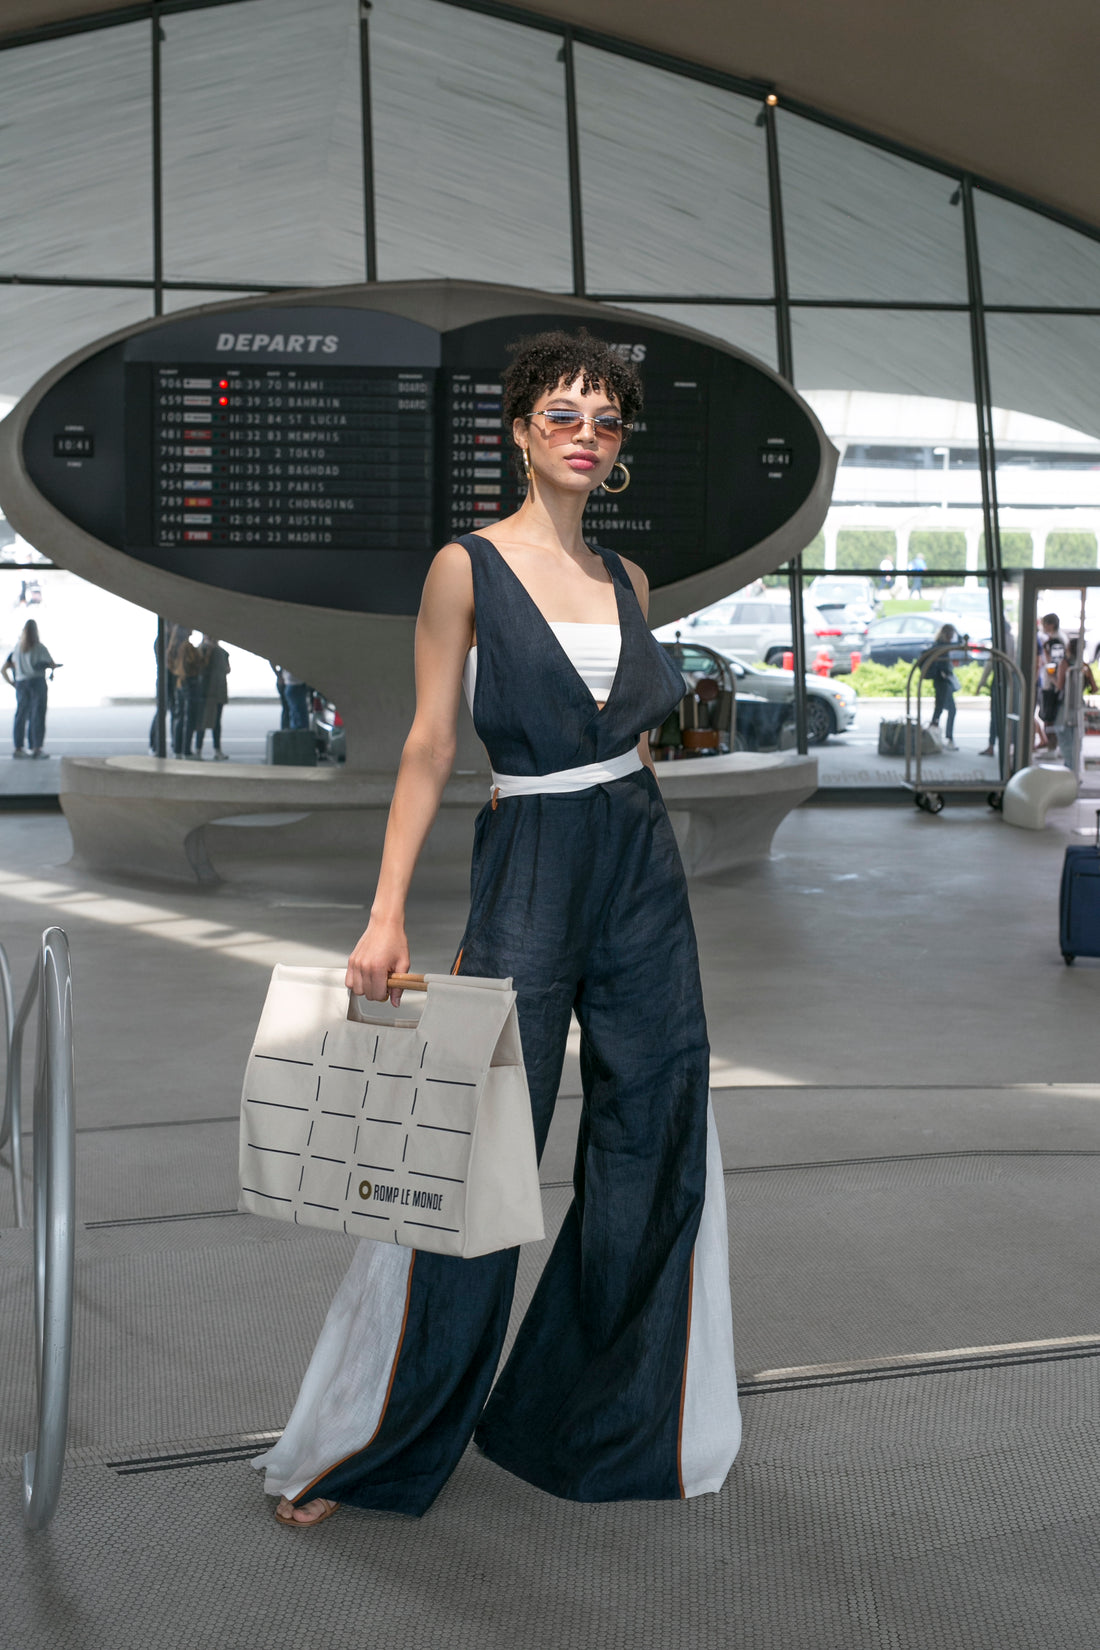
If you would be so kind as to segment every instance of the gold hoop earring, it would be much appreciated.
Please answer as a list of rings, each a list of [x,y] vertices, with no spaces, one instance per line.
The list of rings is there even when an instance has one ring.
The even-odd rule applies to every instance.
[[[532,470],[527,447],[521,447],[520,449],[525,478],[530,485],[532,477]]]
[[[603,488],[606,493],[616,495],[622,493],[629,487],[631,478],[630,472],[626,465],[620,460],[616,460],[612,467],[612,471],[616,469],[621,470],[624,478],[620,486],[610,487],[606,478],[603,484]]]

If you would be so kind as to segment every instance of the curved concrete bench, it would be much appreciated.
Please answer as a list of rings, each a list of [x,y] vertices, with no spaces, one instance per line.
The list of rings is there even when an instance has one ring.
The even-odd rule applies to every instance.
[[[224,823],[279,825],[314,819],[326,852],[376,860],[380,853],[395,776],[332,767],[292,768],[233,763],[201,764],[139,756],[62,759],[60,801],[73,837],[73,863],[102,874],[213,883],[222,880],[208,853],[206,827]],[[688,875],[709,874],[767,856],[779,821],[817,788],[816,760],[797,756],[741,754],[658,765],[659,777]],[[474,818],[488,797],[488,773],[458,774],[449,779],[425,854],[431,862],[468,862]]]
[[[1078,785],[1075,775],[1064,767],[1044,766],[1030,766],[1019,771],[1008,780],[1003,793],[1003,817],[1008,824],[1037,831],[1044,828],[1048,811],[1053,807],[1067,806],[1077,799]]]
[[[655,768],[688,876],[711,875],[768,857],[776,829],[785,817],[817,789],[818,773],[816,758],[792,753],[764,754],[745,752],[720,756],[659,763]]]

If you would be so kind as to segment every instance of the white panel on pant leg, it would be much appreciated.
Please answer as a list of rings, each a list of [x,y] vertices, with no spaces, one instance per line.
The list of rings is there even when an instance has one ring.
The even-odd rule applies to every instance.
[[[265,1473],[265,1493],[293,1497],[340,1461],[366,1447],[379,1425],[401,1336],[413,1250],[397,1245],[361,1240],[349,1268],[334,1297],[286,1429],[273,1448],[253,1461],[252,1465]]]
[[[704,1207],[694,1253],[691,1313],[679,1465],[685,1497],[721,1490],[741,1442],[741,1420],[738,1400],[731,1313],[726,1202],[722,1163],[713,1111],[708,1099],[706,1188]]]

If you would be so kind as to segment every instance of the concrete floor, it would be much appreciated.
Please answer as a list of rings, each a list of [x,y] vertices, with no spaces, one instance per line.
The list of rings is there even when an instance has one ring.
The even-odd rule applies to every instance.
[[[308,1644],[411,1647],[739,1644],[811,1650],[1093,1648],[1100,1637],[1100,1395],[1095,1378],[1100,1341],[1095,1189],[1100,1152],[1100,1085],[1095,1032],[1100,962],[1063,966],[1056,938],[1061,853],[1095,810],[1067,810],[1043,833],[1016,832],[984,807],[951,801],[939,817],[837,795],[789,816],[766,865],[692,885],[712,1039],[714,1099],[726,1162],[738,1366],[748,1387],[761,1371],[795,1370],[781,1393],[747,1401],[746,1447],[723,1496],[677,1508],[570,1509],[515,1484],[472,1455],[422,1526],[353,1515],[303,1539],[278,1531],[239,1456],[281,1423],[347,1250],[346,1241],[235,1215],[235,1117],[241,1071],[273,962],[339,963],[365,921],[372,867],[343,861],[283,862],[277,832],[227,830],[214,855],[230,879],[213,892],[106,884],[68,871],[66,823],[56,814],[0,814],[0,933],[21,985],[43,926],[62,923],[73,944],[78,1080],[79,1237],[72,1449],[60,1511],[44,1537],[19,1530],[16,1469],[33,1430],[27,1237],[0,1231],[0,1334],[13,1359],[0,1373],[0,1531],[14,1563],[13,1647],[120,1650],[132,1644]],[[409,912],[414,968],[449,967],[464,917],[465,891],[452,872],[420,881]],[[542,1169],[550,1231],[564,1214],[580,1100],[574,1052]],[[512,1544],[516,1530],[544,1554],[569,1551],[573,1584],[546,1588]],[[978,1372],[923,1376],[914,1358],[984,1347]],[[865,1362],[902,1361],[886,1384],[853,1387]],[[207,1471],[168,1471],[164,1456],[206,1449]],[[542,1258],[537,1246],[524,1255],[519,1299],[528,1299]],[[334,1606],[351,1585],[370,1612],[370,1626]],[[0,1181],[0,1228],[11,1225],[10,1186]],[[1057,1342],[1095,1337],[1069,1364]],[[135,1477],[117,1465],[134,1456],[152,1463]]]

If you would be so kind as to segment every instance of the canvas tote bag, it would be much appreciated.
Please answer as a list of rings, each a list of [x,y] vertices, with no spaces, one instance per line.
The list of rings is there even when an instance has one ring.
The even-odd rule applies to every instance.
[[[398,1009],[349,996],[342,970],[275,966],[244,1078],[239,1159],[242,1210],[452,1256],[473,1257],[544,1237],[533,1124],[511,981],[426,975],[426,992],[405,993]]]

